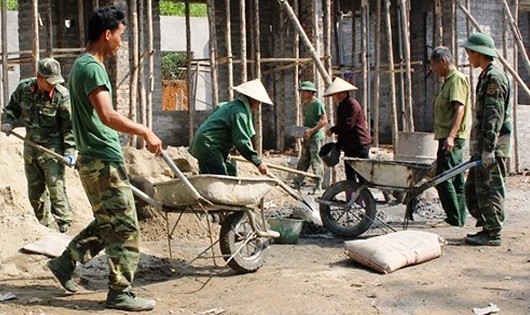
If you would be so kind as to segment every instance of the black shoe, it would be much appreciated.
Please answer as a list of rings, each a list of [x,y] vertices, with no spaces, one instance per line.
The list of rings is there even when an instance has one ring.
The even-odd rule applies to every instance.
[[[479,234],[486,233],[484,232],[486,231],[482,230],[476,233],[469,233],[465,236],[468,237],[475,237],[479,235]]]
[[[127,291],[123,292],[111,290],[108,293],[106,301],[106,307],[108,308],[121,310],[128,311],[148,311],[154,309],[156,302],[151,299],[140,298],[136,296],[133,292]]]
[[[484,246],[500,246],[501,244],[501,237],[499,232],[492,232],[482,231],[482,233],[478,233],[474,236],[469,236],[465,238],[466,243],[473,245]]]
[[[72,260],[70,253],[66,251],[60,256],[52,259],[48,261],[47,265],[53,274],[59,281],[65,290],[74,293],[78,291],[77,287],[72,277],[73,273],[75,269],[75,261]]]

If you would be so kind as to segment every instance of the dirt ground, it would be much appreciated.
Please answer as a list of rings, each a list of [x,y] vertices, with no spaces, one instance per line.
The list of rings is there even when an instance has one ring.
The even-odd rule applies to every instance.
[[[158,304],[152,314],[472,314],[473,309],[495,304],[500,308],[500,314],[530,314],[530,224],[528,218],[530,214],[529,177],[521,175],[508,177],[507,215],[502,247],[473,247],[464,244],[462,240],[466,233],[475,232],[474,221],[470,218],[467,227],[432,228],[426,223],[436,215],[418,216],[409,229],[435,232],[448,241],[441,257],[422,264],[401,269],[386,275],[378,274],[349,260],[343,253],[344,240],[325,233],[302,238],[297,245],[271,244],[265,264],[255,273],[237,274],[228,267],[215,267],[211,259],[191,261],[208,245],[205,229],[193,217],[186,215],[175,232],[172,247],[173,259],[169,254],[163,217],[156,212],[148,212],[152,217],[142,223],[142,254],[134,285],[138,295],[155,298]],[[76,270],[76,278],[82,289],[75,295],[66,294],[45,266],[49,257],[19,252],[21,247],[53,232],[36,221],[27,201],[20,140],[0,135],[0,295],[10,292],[17,298],[0,302],[0,314],[125,314],[104,308],[107,276],[107,265],[103,254]],[[155,182],[166,180],[172,174],[161,160],[144,151],[125,149],[130,173],[146,177]],[[75,222],[69,234],[73,236],[91,220],[90,208],[75,171],[67,170],[67,187],[70,200],[75,211]],[[373,192],[380,201],[376,207],[387,222],[396,229],[401,229],[404,206],[385,204],[379,192]],[[169,148],[169,152],[183,170],[190,171],[196,169],[195,163],[186,153],[184,148]],[[276,190],[268,195],[271,209],[282,209],[293,204],[289,197]],[[290,158],[283,156],[270,156],[267,162],[288,165]],[[361,237],[381,235],[384,231],[374,226]],[[241,164],[242,174],[253,175],[253,166]]]

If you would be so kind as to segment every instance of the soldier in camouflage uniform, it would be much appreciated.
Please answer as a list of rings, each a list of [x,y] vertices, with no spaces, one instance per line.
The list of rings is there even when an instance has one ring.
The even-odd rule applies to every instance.
[[[72,276],[77,263],[86,263],[104,249],[109,263],[109,291],[104,305],[109,308],[131,311],[143,311],[153,309],[156,304],[154,300],[137,297],[132,291],[132,284],[140,254],[140,233],[133,195],[125,168],[120,144],[119,131],[142,136],[149,151],[158,154],[162,151],[162,142],[149,128],[134,122],[118,113],[114,108],[112,102],[112,86],[104,65],[105,57],[116,54],[122,43],[122,37],[126,28],[124,12],[114,7],[103,7],[95,10],[89,20],[88,33],[88,42],[85,53],[78,57],[74,63],[70,73],[70,90],[72,98],[72,117],[74,134],[79,152],[78,168],[81,181],[92,207],[95,219],[70,242],[62,255],[49,261],[48,267],[66,290],[76,293],[77,289]]]
[[[510,85],[507,77],[501,68],[493,63],[493,59],[498,56],[492,38],[485,34],[474,34],[461,46],[466,49],[471,67],[478,67],[482,69],[476,89],[476,102],[475,115],[471,132],[470,152],[473,160],[482,160],[482,166],[470,169],[465,186],[465,192],[467,207],[472,216],[477,220],[477,226],[483,227],[481,231],[475,234],[468,234],[465,241],[470,244],[497,246],[501,245],[501,232],[504,219],[505,194],[506,160],[510,154],[510,137],[512,129],[510,115]]]
[[[71,165],[75,164],[75,144],[72,129],[70,100],[69,91],[61,85],[64,81],[61,75],[61,69],[58,61],[51,58],[46,58],[39,61],[37,77],[22,80],[13,94],[3,114],[1,130],[9,135],[12,129],[18,122],[26,128],[26,138],[65,157],[64,162]],[[66,194],[64,177],[65,171],[64,164],[51,155],[24,143],[24,160],[25,172],[28,184],[28,195],[35,214],[40,223],[47,226],[55,220],[59,227],[60,232],[66,233],[72,221],[72,211]]]

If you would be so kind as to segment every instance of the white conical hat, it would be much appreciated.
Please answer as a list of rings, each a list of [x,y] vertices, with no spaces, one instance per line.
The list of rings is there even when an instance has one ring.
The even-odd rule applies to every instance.
[[[234,87],[234,90],[240,93],[258,101],[272,105],[273,103],[268,94],[264,86],[258,78],[253,80],[249,81]]]
[[[330,96],[336,93],[346,91],[358,90],[358,88],[344,80],[338,77],[337,77],[328,88],[325,92],[323,96]]]

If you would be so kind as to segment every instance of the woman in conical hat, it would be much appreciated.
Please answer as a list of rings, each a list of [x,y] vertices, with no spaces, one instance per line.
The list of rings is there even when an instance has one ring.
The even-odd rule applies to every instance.
[[[188,151],[199,161],[200,174],[212,174],[236,176],[236,168],[231,162],[229,155],[230,150],[235,147],[243,157],[253,163],[261,174],[267,174],[269,169],[252,146],[251,138],[255,135],[255,130],[253,125],[252,110],[258,108],[261,103],[273,104],[265,88],[258,78],[244,83],[233,88],[240,94],[236,100],[218,104],[213,112],[201,125],[197,131],[190,145]]]
[[[336,112],[336,125],[326,130],[326,135],[331,137],[334,133],[337,138],[337,145],[343,151],[346,157],[368,158],[371,140],[363,110],[359,103],[350,95],[350,91],[358,90],[355,86],[342,79],[337,77],[325,92],[324,96],[332,96],[334,101],[337,105]],[[349,164],[345,163],[346,178],[349,180],[356,180],[357,174]],[[364,179],[359,178],[360,182]]]

